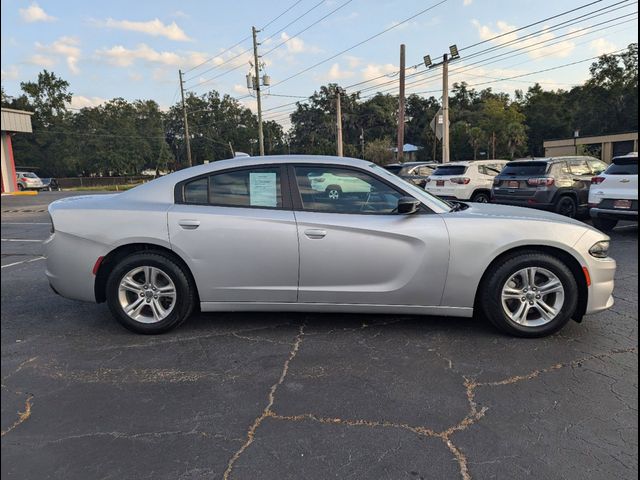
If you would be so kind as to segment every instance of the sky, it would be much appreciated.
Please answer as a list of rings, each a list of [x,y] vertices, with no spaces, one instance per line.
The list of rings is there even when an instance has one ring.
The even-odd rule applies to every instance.
[[[563,0],[362,0],[194,1],[141,1],[1,0],[1,59],[2,85],[8,95],[20,94],[20,82],[34,80],[44,67],[68,81],[73,94],[72,109],[93,106],[115,97],[155,100],[165,109],[180,99],[178,70],[183,69],[186,89],[200,95],[212,89],[235,97],[254,111],[256,102],[247,88],[245,77],[252,61],[251,26],[261,29],[258,36],[263,72],[271,77],[271,86],[264,89],[263,107],[266,117],[287,124],[287,115],[295,106],[285,105],[310,95],[322,85],[334,81],[365,98],[379,90],[397,94],[400,44],[406,44],[407,92],[441,97],[441,69],[426,70],[421,59],[429,53],[435,64],[453,43],[458,46],[461,58],[450,64],[450,83],[465,81],[479,90],[487,87],[512,94],[517,89],[525,90],[537,81],[546,89],[570,88],[588,78],[589,61],[558,67],[624,48],[637,40],[637,2],[629,0]],[[576,8],[576,11],[509,34],[515,29]]]

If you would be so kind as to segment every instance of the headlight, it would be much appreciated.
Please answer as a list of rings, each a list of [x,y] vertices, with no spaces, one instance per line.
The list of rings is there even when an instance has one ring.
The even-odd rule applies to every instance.
[[[599,241],[590,248],[589,251],[590,255],[597,258],[607,258],[608,254],[610,243],[609,241]]]

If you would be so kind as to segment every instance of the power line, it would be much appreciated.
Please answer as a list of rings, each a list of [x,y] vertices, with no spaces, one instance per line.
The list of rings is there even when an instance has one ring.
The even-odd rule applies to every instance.
[[[265,39],[262,43],[264,43],[270,40],[280,33],[284,32],[288,27],[295,23],[318,7],[323,4],[327,0],[322,0],[317,3],[300,15],[276,32]],[[204,74],[220,67],[251,51],[247,49],[217,65],[215,65],[195,76],[190,77],[189,81],[198,76],[204,75]],[[214,77],[205,80],[189,88],[194,88],[211,82],[211,81],[221,77],[244,66],[244,62],[239,64],[221,74],[217,75]],[[324,19],[342,7],[339,7],[322,18]],[[280,45],[284,44],[295,36],[288,39]],[[353,0],[349,0],[348,3]],[[274,49],[267,52],[268,53]]]
[[[201,66],[231,50],[241,44],[251,39],[251,34],[236,43],[230,47],[226,48],[223,52],[213,56],[193,67],[184,71],[183,73],[187,73]],[[261,29],[265,29],[284,15],[304,0],[297,0],[289,7],[261,28]]]
[[[375,34],[358,43],[339,52],[304,69],[274,84],[273,86],[279,85],[299,76],[333,59],[342,55],[347,52],[356,48],[384,34],[431,10],[447,2],[449,0],[440,0],[440,1],[425,9],[403,20],[402,21],[387,28],[382,31]]]
[[[319,23],[335,13],[346,6],[354,0],[348,0],[327,14],[296,33],[292,36],[283,41],[263,54],[265,56],[284,45],[290,41]]]

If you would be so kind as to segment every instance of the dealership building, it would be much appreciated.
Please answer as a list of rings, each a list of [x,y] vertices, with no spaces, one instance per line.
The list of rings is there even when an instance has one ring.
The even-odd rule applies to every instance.
[[[2,189],[2,193],[9,193],[17,190],[16,179],[16,171],[12,145],[12,135],[19,133],[32,133],[31,116],[33,112],[3,108],[1,110],[1,140],[2,144],[1,157]]]
[[[610,163],[613,157],[624,155],[631,152],[638,151],[638,132],[632,132],[597,136],[579,137],[577,132],[573,138],[550,140],[544,141],[545,157],[583,154],[592,155],[598,157],[605,162]]]

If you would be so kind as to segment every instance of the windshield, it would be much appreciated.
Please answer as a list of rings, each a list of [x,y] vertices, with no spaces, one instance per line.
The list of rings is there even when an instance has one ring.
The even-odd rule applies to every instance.
[[[24,172],[19,174],[21,176],[27,178],[37,179],[38,177],[34,173],[28,172]]]
[[[391,173],[375,164],[368,165],[378,174],[383,177],[386,177],[390,179],[395,183],[400,183],[405,190],[415,196],[416,198],[421,200],[426,198],[431,204],[430,206],[434,205],[438,208],[447,212],[452,210],[452,204],[441,199],[435,196],[413,184]]]
[[[542,175],[546,173],[547,168],[548,164],[545,162],[518,162],[512,163],[506,165],[502,171],[500,175],[523,176],[531,176]]]
[[[435,171],[431,174],[434,176],[446,176],[461,175],[465,173],[468,167],[461,165],[450,165],[448,166],[441,166],[437,167]]]

